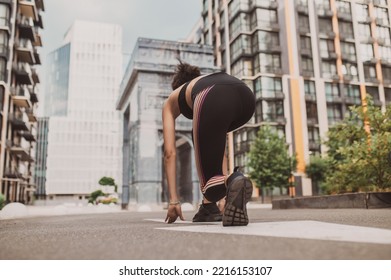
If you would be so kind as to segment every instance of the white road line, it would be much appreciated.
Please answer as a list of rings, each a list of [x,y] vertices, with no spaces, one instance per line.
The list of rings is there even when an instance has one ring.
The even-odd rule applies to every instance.
[[[188,226],[178,226],[174,227],[156,228],[163,230],[194,232],[227,234],[246,235],[292,238],[320,240],[352,242],[381,244],[391,244],[391,230],[367,227],[346,225],[313,221],[286,221],[284,222],[275,222],[251,223],[245,227],[224,227],[219,223]]]

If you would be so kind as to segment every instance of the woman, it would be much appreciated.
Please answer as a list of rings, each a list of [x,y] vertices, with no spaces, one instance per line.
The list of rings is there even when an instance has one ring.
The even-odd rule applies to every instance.
[[[180,63],[177,67],[172,83],[173,92],[168,97],[163,107],[162,117],[163,121],[164,155],[170,202],[168,208],[166,222],[171,223],[175,222],[178,217],[183,220],[181,208],[177,193],[176,179],[175,119],[181,114],[188,118],[193,120],[193,140],[196,164],[203,200],[197,213],[193,218],[193,222],[223,221],[223,226],[248,225],[248,218],[246,208],[246,204],[251,197],[252,191],[252,185],[250,180],[237,170],[228,177],[223,172],[223,166],[225,157],[226,137],[227,133],[238,128],[246,123],[254,113],[255,105],[255,97],[251,90],[240,80],[222,72],[201,76],[199,68],[185,63]],[[216,203],[226,196],[225,208],[222,215]]]

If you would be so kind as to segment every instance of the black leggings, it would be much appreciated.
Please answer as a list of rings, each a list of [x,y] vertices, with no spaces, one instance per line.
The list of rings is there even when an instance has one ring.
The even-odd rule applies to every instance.
[[[192,92],[199,92],[194,96],[193,109],[193,137],[196,165],[200,183],[201,191],[205,198],[211,202],[215,202],[223,198],[226,194],[226,187],[222,170],[222,166],[226,143],[226,134],[231,131],[236,129],[248,122],[254,113],[255,107],[255,98],[253,92],[241,81],[233,77],[223,73],[216,75],[211,75],[201,79],[195,85]]]

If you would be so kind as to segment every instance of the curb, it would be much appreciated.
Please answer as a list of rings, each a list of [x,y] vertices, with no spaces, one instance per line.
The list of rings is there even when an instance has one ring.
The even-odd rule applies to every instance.
[[[345,194],[331,195],[308,197],[302,197],[286,199],[274,200],[272,202],[272,209],[314,209],[347,208],[368,209],[391,208],[391,192],[368,192],[366,193],[353,193]]]

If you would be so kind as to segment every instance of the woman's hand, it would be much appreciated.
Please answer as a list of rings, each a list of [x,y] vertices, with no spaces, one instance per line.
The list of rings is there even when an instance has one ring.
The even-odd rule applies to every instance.
[[[182,213],[181,206],[178,202],[178,204],[169,204],[167,212],[167,216],[166,217],[165,222],[170,223],[174,223],[177,219],[179,216],[182,221],[184,220]]]

